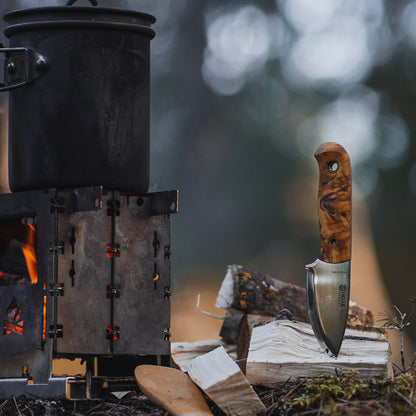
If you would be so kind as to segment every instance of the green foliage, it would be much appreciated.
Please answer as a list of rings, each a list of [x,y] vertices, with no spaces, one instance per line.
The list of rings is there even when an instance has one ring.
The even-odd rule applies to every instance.
[[[379,408],[388,408],[391,414],[416,415],[416,403],[415,390],[416,378],[411,373],[402,374],[394,378],[381,376],[372,378],[361,379],[358,370],[351,370],[343,373],[340,377],[328,375],[324,375],[310,379],[301,385],[297,391],[298,396],[289,400],[285,403],[288,407],[297,412],[302,410],[319,409],[321,413],[329,415],[348,414],[346,407],[358,406],[358,403],[366,402],[367,410],[371,412],[372,405],[376,404]]]

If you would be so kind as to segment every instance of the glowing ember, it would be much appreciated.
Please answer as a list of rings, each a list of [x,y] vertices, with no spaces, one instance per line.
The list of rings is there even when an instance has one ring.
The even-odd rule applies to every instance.
[[[21,335],[23,334],[23,321],[21,312],[20,307],[17,306],[17,299],[13,296],[11,303],[7,308],[7,312],[8,320],[4,322],[4,336],[13,333],[11,332]]]
[[[119,340],[120,336],[119,330],[120,330],[119,326],[113,326],[115,327],[107,326],[106,329],[107,337],[108,339]]]

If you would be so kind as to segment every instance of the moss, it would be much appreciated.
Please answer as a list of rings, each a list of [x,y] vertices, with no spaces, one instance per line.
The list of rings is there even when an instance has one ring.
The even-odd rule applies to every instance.
[[[370,414],[377,407],[383,407],[394,415],[416,415],[416,401],[414,389],[415,383],[415,377],[410,374],[403,374],[393,378],[380,376],[366,379],[361,379],[357,370],[351,370],[343,373],[340,377],[327,375],[306,380],[297,390],[297,396],[285,402],[286,406],[296,412],[303,410],[318,409],[321,414],[334,415],[350,414],[353,408],[361,407],[367,411],[361,414]]]

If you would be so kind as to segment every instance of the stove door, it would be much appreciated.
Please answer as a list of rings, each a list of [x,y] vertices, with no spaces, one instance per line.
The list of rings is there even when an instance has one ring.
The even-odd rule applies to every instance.
[[[93,355],[169,355],[170,304],[169,300],[170,280],[170,221],[168,215],[152,215],[152,198],[150,194],[142,196],[128,196],[113,193],[103,196],[101,208],[94,211],[77,212],[59,215],[59,239],[64,242],[65,250],[59,257],[59,281],[64,283],[64,295],[58,298],[58,323],[63,326],[63,337],[57,340],[57,356],[72,355],[78,356]]]
[[[161,215],[148,217],[141,214],[146,207],[140,207],[135,204],[127,204],[124,198],[121,202],[121,220],[116,222],[116,234],[120,247],[120,255],[115,263],[115,283],[120,289],[120,297],[114,300],[114,320],[120,331],[119,339],[114,342],[114,354],[137,354],[170,355],[169,335],[170,321],[170,303],[169,299],[170,281],[170,221],[167,216]]]

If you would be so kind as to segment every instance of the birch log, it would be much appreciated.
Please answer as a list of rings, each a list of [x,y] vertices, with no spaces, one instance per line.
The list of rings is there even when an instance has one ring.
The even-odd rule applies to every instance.
[[[357,369],[363,378],[376,376],[382,374],[392,375],[392,368],[389,344],[382,336],[374,332],[366,332],[347,329],[339,355],[335,358],[327,354],[320,346],[309,324],[283,320],[271,322],[253,329],[246,365],[246,374],[250,384],[258,384],[268,387],[273,387],[278,382],[285,382],[290,378],[295,379],[301,377],[313,377],[328,374],[336,375],[346,370]]]
[[[208,396],[212,400],[218,405],[225,414],[233,416],[251,416],[267,410],[237,365],[228,355],[223,347],[218,347],[217,349],[196,358],[189,362],[185,369],[190,377]]]
[[[237,362],[240,368],[245,375],[246,373],[246,361],[248,354],[249,346],[253,328],[262,325],[266,324],[275,320],[275,318],[269,316],[246,314],[242,319],[239,328],[237,343]]]
[[[196,342],[192,343],[186,342],[171,342],[171,357],[174,363],[177,367],[183,371],[187,371],[185,369],[188,363],[195,358],[199,356],[207,353],[225,344],[222,341],[218,339],[214,340],[209,340]]]

